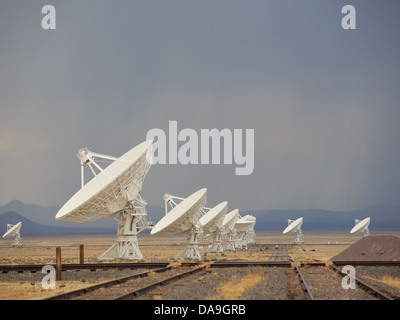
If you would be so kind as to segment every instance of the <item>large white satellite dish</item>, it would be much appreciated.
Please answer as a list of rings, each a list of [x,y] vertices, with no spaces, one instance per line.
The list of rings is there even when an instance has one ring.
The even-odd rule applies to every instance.
[[[254,228],[254,227],[256,223],[256,219],[254,216],[254,220],[252,226],[246,231],[244,239],[246,241],[246,245],[252,244],[256,243],[255,242],[254,238],[256,234]]]
[[[7,230],[2,237],[5,238],[13,238],[14,236],[14,242],[12,246],[15,247],[22,247],[22,245],[19,240],[21,240],[20,231],[22,224],[22,222],[18,222],[18,223],[14,225],[10,224],[7,224]]]
[[[175,233],[179,234],[183,233],[187,233],[187,247],[176,257],[177,259],[184,258],[197,260],[201,260],[201,258],[198,247],[198,240],[199,236],[202,232],[200,221],[200,218],[207,199],[207,189],[203,188],[186,198],[182,198],[168,194],[164,194],[165,210],[166,215],[157,223],[151,231],[151,234],[171,234]],[[168,211],[168,206],[170,207],[170,211]]]
[[[202,227],[204,233],[211,235],[210,244],[205,253],[223,253],[223,249],[221,244],[222,240],[222,233],[223,229],[222,228],[223,220],[227,212],[228,208],[228,203],[229,202],[225,201],[212,208],[203,208],[204,215],[199,220]]]
[[[246,237],[246,236],[250,229],[254,228],[256,218],[254,216],[250,215],[245,215],[244,217],[240,217],[236,222],[235,224],[236,236],[235,243],[235,247],[239,249],[247,249],[247,245],[248,243]]]
[[[369,217],[362,220],[355,219],[355,226],[351,229],[350,233],[353,234],[363,233],[364,236],[369,236],[370,234],[368,227],[369,227],[370,221],[370,217]]]
[[[111,217],[118,222],[117,241],[107,250],[98,259],[112,259],[116,258],[135,259],[143,259],[138,245],[137,234],[153,225],[146,220],[146,203],[141,196],[140,192],[147,173],[151,165],[151,151],[152,141],[148,140],[138,145],[119,158],[93,152],[85,148],[81,149],[77,155],[81,163],[81,189],[65,203],[56,215],[56,219],[80,223]],[[87,164],[94,177],[85,185],[84,176],[84,168]],[[96,162],[95,158],[105,159],[113,162],[104,169]],[[113,216],[118,215],[118,219]]]
[[[247,245],[252,244],[255,242],[254,239],[255,234],[254,227],[256,223],[256,217],[255,217],[251,215],[245,215],[242,219],[246,220],[247,221],[251,221],[251,223],[248,228],[244,231],[243,240],[242,240],[244,244],[247,248]]]
[[[224,234],[228,240],[224,250],[236,251],[235,246],[235,237],[236,235],[235,224],[237,220],[239,215],[239,211],[238,209],[234,209],[225,215],[223,222],[223,226]]]
[[[302,236],[302,232],[301,227],[303,223],[303,219],[301,216],[299,219],[293,220],[288,219],[288,225],[283,232],[283,234],[287,234],[296,233],[296,237],[294,241],[295,244],[300,244],[304,243],[301,237]]]

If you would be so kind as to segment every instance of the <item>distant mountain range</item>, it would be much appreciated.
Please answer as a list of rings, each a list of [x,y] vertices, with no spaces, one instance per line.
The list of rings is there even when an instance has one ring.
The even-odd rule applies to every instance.
[[[111,218],[107,218],[85,223],[76,223],[58,220],[54,218],[61,207],[55,206],[41,206],[34,204],[26,204],[18,200],[14,200],[9,203],[0,207],[0,236],[6,232],[6,225],[16,223],[22,220],[22,227],[21,231],[26,235],[51,234],[95,234],[116,233],[117,227],[117,223]],[[164,209],[157,207],[147,206],[148,215],[146,219],[157,222],[164,214]]]
[[[303,217],[304,221],[302,230],[350,230],[354,225],[354,219],[362,219],[366,217],[371,217],[370,230],[400,230],[400,207],[391,205],[378,204],[360,210],[350,211],[332,211],[316,209],[302,210],[293,209],[283,210],[248,210],[240,211],[240,215],[251,214],[257,218],[255,228],[256,231],[265,230],[283,230],[288,224],[287,220]],[[6,233],[6,224],[15,224],[22,220],[22,225],[21,234],[29,236],[34,235],[96,234],[116,233],[117,226],[115,221],[110,218],[102,219],[97,221],[85,223],[77,223],[55,220],[55,215],[61,207],[48,207],[31,204],[26,204],[15,199],[6,205],[0,207],[0,235]],[[153,220],[156,224],[164,215],[164,209],[159,207],[148,206],[148,220]]]
[[[256,217],[256,225],[259,230],[283,230],[288,224],[288,219],[294,220],[302,216],[304,220],[302,228],[304,230],[351,230],[355,224],[354,220],[357,219],[361,220],[367,217],[371,217],[370,229],[372,233],[375,230],[396,230],[400,231],[400,207],[392,205],[376,204],[363,209],[351,211],[332,211],[317,209],[299,210],[295,209],[283,210],[257,210],[250,213]]]

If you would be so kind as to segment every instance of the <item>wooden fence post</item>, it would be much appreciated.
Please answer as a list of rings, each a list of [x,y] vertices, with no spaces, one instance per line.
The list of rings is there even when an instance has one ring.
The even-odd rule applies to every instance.
[[[61,281],[62,280],[61,273],[62,269],[61,260],[61,247],[56,247],[56,279],[57,281]]]
[[[84,246],[85,245],[81,244],[80,243],[79,250],[80,264],[84,264]]]

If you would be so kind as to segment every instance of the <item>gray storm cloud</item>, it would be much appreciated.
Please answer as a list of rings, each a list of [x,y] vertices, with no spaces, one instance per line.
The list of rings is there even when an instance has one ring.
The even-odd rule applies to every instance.
[[[183,195],[207,186],[210,205],[227,199],[229,206],[252,209],[271,208],[292,208],[357,209],[376,202],[399,204],[400,177],[397,160],[400,156],[399,133],[399,40],[396,35],[400,23],[395,15],[399,5],[394,0],[378,6],[373,0],[354,4],[357,11],[357,29],[345,31],[341,27],[341,9],[345,2],[282,1],[171,1],[159,2],[137,1],[52,1],[57,13],[57,30],[41,30],[41,2],[9,1],[0,12],[0,162],[0,203],[4,204],[14,199],[45,205],[61,205],[80,187],[79,164],[75,155],[81,146],[97,152],[118,156],[145,140],[148,131],[156,127],[168,131],[168,121],[177,120],[178,129],[191,128],[199,133],[201,129],[255,129],[254,172],[248,176],[234,175],[235,165],[153,165],[144,184],[143,195],[150,205],[162,205],[162,194],[166,192]]]

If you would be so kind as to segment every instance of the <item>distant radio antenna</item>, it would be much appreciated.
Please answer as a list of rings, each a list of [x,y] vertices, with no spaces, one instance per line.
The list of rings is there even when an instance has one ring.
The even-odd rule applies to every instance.
[[[22,222],[18,222],[18,223],[14,225],[10,224],[7,224],[7,230],[6,232],[3,236],[3,238],[13,238],[14,236],[14,242],[12,246],[13,247],[22,247],[22,245],[20,242],[21,238],[20,234],[20,230],[22,225]]]
[[[356,234],[361,233],[365,236],[369,236],[370,234],[368,227],[369,227],[370,221],[370,217],[369,217],[362,220],[355,219],[355,226],[351,229],[350,233],[352,234]]]
[[[288,225],[284,231],[283,230],[283,234],[285,234],[296,233],[296,237],[294,241],[295,244],[302,244],[305,242],[302,240],[302,236],[303,234],[301,228],[301,227],[303,223],[303,218],[301,217],[296,220],[292,220],[288,219]]]

